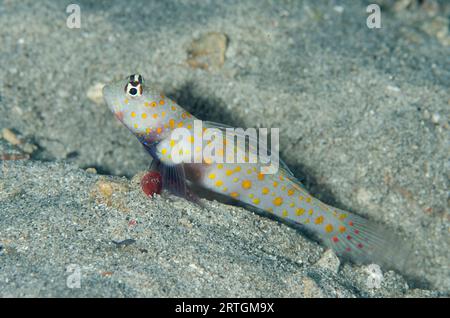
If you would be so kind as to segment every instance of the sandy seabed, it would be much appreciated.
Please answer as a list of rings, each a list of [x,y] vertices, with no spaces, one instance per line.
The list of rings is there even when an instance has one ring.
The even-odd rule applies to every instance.
[[[81,29],[68,29],[66,7],[61,1],[4,1],[0,1],[0,125],[3,137],[0,141],[1,168],[0,178],[0,296],[98,296],[131,297],[135,296],[362,297],[427,297],[448,295],[450,288],[449,191],[450,36],[449,29],[450,4],[446,1],[380,1],[382,16],[382,29],[369,29],[366,25],[368,1],[194,1],[80,1]],[[97,94],[101,84],[138,72],[199,118],[239,127],[280,127],[281,155],[312,194],[327,203],[388,225],[412,243],[417,259],[413,276],[386,270],[374,277],[373,266],[358,266],[341,262],[334,254],[289,227],[243,209],[207,200],[204,208],[165,193],[151,200],[143,195],[138,180],[151,161],[137,140],[115,119]],[[213,56],[197,56],[193,51],[204,36],[212,33],[216,36],[205,44],[213,46]],[[68,288],[75,267],[82,274],[80,288]]]

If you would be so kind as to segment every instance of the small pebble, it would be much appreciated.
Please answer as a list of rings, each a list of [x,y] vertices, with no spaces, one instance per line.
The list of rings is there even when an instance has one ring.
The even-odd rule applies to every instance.
[[[112,196],[113,190],[113,188],[110,182],[105,182],[101,181],[97,183],[97,187],[100,193],[104,196],[108,198]]]
[[[339,13],[343,13],[344,11],[344,7],[340,6],[334,6],[333,10],[334,8],[334,12],[335,11]]]
[[[137,241],[133,239],[127,239],[120,241],[116,241],[112,240],[113,243],[118,247],[123,247],[128,246],[135,243]]]
[[[125,204],[124,199],[125,194],[128,192],[128,184],[124,182],[114,181],[109,181],[103,178],[94,185],[91,191],[91,196],[95,198],[98,203],[105,204],[108,206],[114,207],[123,211],[127,211],[128,209]]]
[[[93,174],[97,174],[97,170],[95,168],[89,167],[91,168],[87,168],[85,171],[88,173]]]
[[[25,143],[21,148],[24,152],[28,154],[32,154],[34,151],[38,149],[38,146],[35,145],[30,143]]]
[[[106,272],[101,272],[101,276],[105,277],[109,277],[113,275],[113,272],[109,271],[104,271]]]
[[[434,113],[431,117],[431,120],[433,124],[438,125],[440,120],[440,115],[438,113]]]
[[[397,12],[402,11],[411,6],[413,2],[413,0],[399,0],[397,1],[396,1],[394,6],[393,9]]]
[[[192,41],[187,51],[188,55],[187,61],[188,65],[194,68],[199,68],[207,70],[216,70],[221,69],[225,61],[225,53],[227,48],[228,42],[227,37],[225,34],[217,32],[211,32],[204,35],[199,38]]]
[[[192,224],[188,219],[184,218],[180,218],[178,221],[182,226],[188,228],[192,228],[193,226]]]
[[[398,87],[390,85],[389,84],[386,88],[387,91],[391,92],[396,94],[401,92],[401,89]]]
[[[368,190],[363,188],[359,188],[361,189],[358,189],[356,196],[357,201],[361,204],[363,205],[367,205],[371,203],[372,199],[372,193]]]
[[[7,128],[3,128],[5,129],[2,129],[2,137],[9,143],[13,145],[17,145],[21,144],[21,141],[13,131]]]
[[[88,90],[86,94],[88,98],[96,104],[98,105],[103,103],[103,93],[102,91],[105,84],[101,83],[96,83],[95,85],[91,86]]]
[[[340,260],[339,259],[334,252],[330,249],[328,249],[317,262],[316,265],[320,267],[328,270],[334,273],[337,273],[339,269],[340,264]]]
[[[366,287],[369,289],[377,289],[381,288],[382,283],[384,279],[383,273],[379,265],[375,264],[371,264],[363,267],[362,268],[365,272],[367,274],[366,281]]]

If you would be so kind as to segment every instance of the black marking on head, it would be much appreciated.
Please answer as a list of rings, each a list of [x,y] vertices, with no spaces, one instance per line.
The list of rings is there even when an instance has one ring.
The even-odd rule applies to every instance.
[[[136,83],[143,84],[143,79],[142,75],[138,74],[132,74],[134,75],[130,75],[129,80],[130,83]],[[135,86],[137,85],[132,85]]]
[[[143,77],[138,74],[134,74],[129,76],[129,81],[126,85],[124,91],[125,89],[125,93],[133,97],[140,96],[143,94]]]
[[[130,78],[130,80],[126,85],[124,89],[125,93],[132,97],[142,96],[143,92],[143,84],[138,81],[136,81],[137,75],[131,75]]]

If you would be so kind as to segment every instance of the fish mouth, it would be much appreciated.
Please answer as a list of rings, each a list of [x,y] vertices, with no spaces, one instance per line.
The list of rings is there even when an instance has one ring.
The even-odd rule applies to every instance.
[[[114,114],[117,119],[121,122],[123,122],[123,119],[124,115],[122,111],[113,111]]]

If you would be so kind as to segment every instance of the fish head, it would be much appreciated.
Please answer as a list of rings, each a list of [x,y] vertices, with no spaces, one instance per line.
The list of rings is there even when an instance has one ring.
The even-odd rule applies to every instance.
[[[135,134],[145,134],[160,125],[158,121],[158,116],[153,116],[152,108],[161,98],[159,93],[145,85],[143,76],[139,74],[133,74],[123,79],[105,85],[103,89],[103,96],[106,103],[117,119]]]

